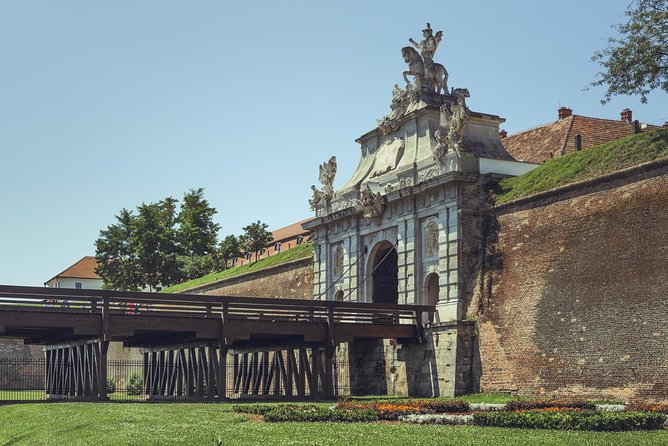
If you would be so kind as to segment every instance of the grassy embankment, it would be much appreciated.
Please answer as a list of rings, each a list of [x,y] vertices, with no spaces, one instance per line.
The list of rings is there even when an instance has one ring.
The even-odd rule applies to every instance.
[[[535,169],[521,176],[505,179],[500,183],[501,189],[497,194],[497,205],[510,201],[568,184],[593,178],[597,176],[638,165],[639,164],[668,157],[668,128],[655,131],[638,134],[549,160]]]
[[[271,267],[308,257],[313,255],[313,243],[303,243],[288,250],[245,265],[240,266],[227,269],[223,271],[212,273],[202,277],[181,283],[164,289],[162,292],[171,293],[179,293],[197,286],[203,285]]]
[[[117,445],[121,444],[144,445],[215,445],[220,438],[223,445],[248,445],[269,444],[273,446],[290,445],[382,445],[409,445],[414,446],[439,444],[460,445],[543,445],[598,445],[619,444],[668,445],[668,431],[632,432],[611,433],[605,432],[561,431],[455,426],[413,425],[386,422],[380,423],[262,423],[253,417],[231,412],[231,404],[132,404],[56,403],[50,404],[28,404],[0,406],[0,444],[27,445]]]

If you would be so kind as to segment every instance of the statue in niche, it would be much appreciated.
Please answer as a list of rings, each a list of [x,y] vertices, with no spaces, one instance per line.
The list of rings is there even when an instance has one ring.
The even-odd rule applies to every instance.
[[[439,130],[435,132],[434,136],[436,141],[436,145],[433,150],[434,157],[438,162],[451,150],[455,151],[459,158],[460,152],[465,150],[464,139],[464,134],[469,118],[469,110],[465,103],[465,99],[470,96],[468,89],[457,88],[452,90],[451,94],[455,99],[455,103],[450,105],[445,103],[441,108],[440,123],[447,131],[445,135]]]
[[[438,255],[438,242],[439,244],[438,224],[436,221],[432,221],[428,223],[425,229],[425,253],[426,257],[433,257]]]
[[[408,70],[403,73],[404,79],[407,85],[411,83],[406,76],[410,75],[414,77],[414,84],[417,89],[425,89],[440,94],[442,90],[445,94],[449,93],[447,85],[448,75],[447,71],[443,65],[433,62],[433,57],[437,48],[442,38],[442,31],[438,31],[435,36],[428,22],[427,28],[423,30],[423,40],[419,43],[410,38],[409,41],[415,48],[411,47],[405,47],[401,50],[404,60],[409,66]]]
[[[333,273],[337,278],[343,276],[343,261],[344,263],[343,247],[338,244],[335,250],[334,258]]]

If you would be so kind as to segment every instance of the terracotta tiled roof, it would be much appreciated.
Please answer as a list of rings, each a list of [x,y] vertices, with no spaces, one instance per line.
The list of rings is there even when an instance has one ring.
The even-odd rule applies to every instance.
[[[636,133],[636,128],[640,131],[647,131],[660,128],[656,126],[648,125],[641,129],[637,122],[627,123],[629,122],[588,117],[577,115],[571,115],[563,119],[503,138],[502,142],[510,154],[517,160],[536,163],[544,162],[552,156],[558,156],[564,153],[575,151],[575,136],[580,134],[582,150]]]
[[[312,218],[309,218],[290,225],[276,230],[272,232],[272,234],[274,239],[272,243],[284,241],[293,239],[301,235],[308,235],[310,232],[302,228],[302,224],[312,220]]]
[[[516,160],[528,162],[539,163],[549,159],[551,153],[557,154],[564,145],[574,116],[566,118],[507,137],[501,140],[506,149]]]
[[[49,281],[56,278],[69,278],[92,279],[101,279],[95,272],[97,264],[95,257],[91,256],[86,256],[74,264],[51,279]]]

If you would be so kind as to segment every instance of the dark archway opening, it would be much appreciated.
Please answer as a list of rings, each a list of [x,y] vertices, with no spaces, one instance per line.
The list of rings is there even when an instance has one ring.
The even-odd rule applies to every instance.
[[[398,257],[396,249],[393,246],[388,248],[379,250],[374,257],[372,279],[373,283],[372,298],[372,302],[377,303],[398,304]]]

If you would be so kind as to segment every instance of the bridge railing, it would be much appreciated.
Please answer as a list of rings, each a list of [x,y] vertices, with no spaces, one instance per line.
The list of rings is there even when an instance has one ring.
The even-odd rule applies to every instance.
[[[226,320],[258,320],[339,323],[400,324],[422,324],[422,314],[433,311],[433,307],[424,305],[402,305],[328,301],[316,301],[299,299],[213,296],[181,294],[170,294],[97,290],[85,290],[54,288],[21,287],[0,285],[0,309],[20,311],[52,312],[57,313],[105,313],[109,315],[132,315],[201,318],[222,318]]]

